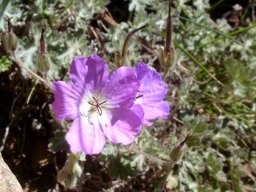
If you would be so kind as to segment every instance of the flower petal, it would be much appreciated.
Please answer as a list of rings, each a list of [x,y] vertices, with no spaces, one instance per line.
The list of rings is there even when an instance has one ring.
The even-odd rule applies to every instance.
[[[80,126],[79,119],[76,119],[72,124],[72,125],[69,129],[65,137],[65,138],[68,143],[70,147],[70,151],[73,153],[79,152],[83,152],[83,148],[81,144],[80,137]]]
[[[104,60],[100,57],[96,55],[93,55],[88,57],[79,56],[75,57],[71,64],[70,71],[70,78],[74,84],[83,89],[86,87],[86,89],[94,92],[95,91],[99,91],[99,93],[101,89],[105,84],[107,80],[108,73],[108,69],[107,65]]]
[[[89,57],[77,56],[72,60],[70,67],[70,78],[73,84],[77,86],[82,89],[84,89],[83,88],[85,84],[85,79],[84,79],[86,74],[88,73],[88,69],[86,65],[84,64],[87,62],[88,58]]]
[[[142,109],[143,107],[144,115],[143,124],[148,126],[152,124],[149,120],[152,120],[158,118],[163,118],[163,119],[167,118],[167,117],[169,113],[169,106],[168,102],[163,101],[164,98],[167,94],[167,84],[162,80],[160,75],[159,73],[155,71],[150,69],[145,63],[141,62],[139,62],[136,66],[136,71],[137,77],[141,84],[140,85],[135,102],[137,104],[141,105]]]
[[[85,153],[90,155],[95,154],[99,154],[102,150],[105,144],[106,140],[105,136],[101,130],[101,128],[99,123],[91,124],[88,122],[88,118],[84,117],[81,118],[76,120],[75,120],[72,125],[69,129],[66,135],[66,139],[70,147],[71,152],[85,152]]]
[[[158,118],[166,119],[169,113],[169,106],[168,102],[162,101],[155,103],[150,103],[142,105],[140,106],[143,108],[144,114],[144,119],[149,120],[155,119]]]
[[[105,132],[107,138],[112,141],[112,143],[116,144],[120,143],[126,145],[132,143],[137,135],[140,133],[141,129],[141,120],[143,116],[143,111],[139,105],[134,106],[134,112],[125,108],[117,108],[112,110],[111,113],[111,122],[110,120],[111,125],[110,126],[105,128],[104,132]]]
[[[136,66],[136,71],[137,77],[141,84],[139,90],[138,96],[141,95],[143,95],[143,103],[149,103],[161,101],[166,95],[167,93],[167,84],[162,80],[160,75],[159,73],[155,71],[150,69],[145,63],[141,62],[139,62]]]
[[[53,88],[54,90],[54,100],[52,106],[53,106],[53,110],[58,120],[71,120],[77,118],[79,113],[78,109],[79,101],[81,94],[81,92],[73,86],[62,81],[56,81]]]
[[[131,103],[134,99],[137,91],[138,91],[139,83],[136,76],[135,71],[133,68],[129,67],[120,67],[120,68],[116,70],[110,75],[109,80],[105,88],[106,95],[109,104],[110,102],[112,106],[110,106],[111,108],[122,106],[122,105]]]

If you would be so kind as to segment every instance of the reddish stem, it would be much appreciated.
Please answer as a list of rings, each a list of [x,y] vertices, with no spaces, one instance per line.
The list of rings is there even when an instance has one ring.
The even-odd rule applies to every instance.
[[[40,46],[40,52],[42,53],[46,53],[45,41],[44,40],[45,27],[43,26],[42,25],[41,31]]]
[[[166,42],[165,53],[168,54],[169,54],[171,50],[172,34],[172,23],[171,12],[172,0],[169,0],[169,8],[167,21],[166,30]]]
[[[8,27],[8,32],[9,34],[12,30],[12,26],[11,21],[12,17],[7,17],[4,19],[6,19]]]

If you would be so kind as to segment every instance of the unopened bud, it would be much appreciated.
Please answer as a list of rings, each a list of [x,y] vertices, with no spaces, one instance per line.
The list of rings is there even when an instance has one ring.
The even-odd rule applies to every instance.
[[[160,50],[159,60],[160,60],[161,67],[166,70],[168,70],[171,66],[175,64],[177,56],[176,51],[174,48],[175,47],[171,47],[169,52],[166,52],[166,51],[162,49],[163,50]]]
[[[47,73],[50,69],[50,60],[46,50],[46,46],[44,38],[45,29],[45,25],[46,24],[42,23],[41,33],[40,44],[40,48],[39,53],[37,59],[37,67],[39,72],[43,74],[44,78],[46,78]]]
[[[8,30],[3,33],[2,32],[1,40],[3,47],[6,53],[8,54],[16,50],[17,46],[18,43],[17,38],[12,29],[11,20],[11,18],[6,18],[6,19],[8,23]]]
[[[47,53],[41,53],[41,51],[38,55],[37,60],[37,65],[38,71],[44,74],[46,74],[50,69],[50,61],[49,57]]]
[[[169,6],[167,22],[166,27],[166,40],[165,49],[161,51],[160,57],[160,61],[161,65],[164,70],[168,70],[176,61],[176,52],[173,46],[172,45],[172,36],[173,30],[171,12],[172,4],[172,0],[169,0]]]
[[[65,188],[73,189],[76,187],[78,179],[81,175],[83,170],[82,169],[78,162],[79,161],[77,157],[78,156],[74,154],[70,154],[63,168],[58,172],[57,177],[58,182],[62,184]]]

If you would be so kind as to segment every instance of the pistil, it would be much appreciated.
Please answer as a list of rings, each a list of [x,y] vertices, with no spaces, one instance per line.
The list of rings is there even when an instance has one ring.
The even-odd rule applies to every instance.
[[[87,103],[97,108],[97,110],[100,116],[102,115],[102,109],[100,105],[101,105],[107,102],[108,101],[104,101],[100,103],[98,103],[97,99],[94,97],[92,97],[96,104],[89,102]]]

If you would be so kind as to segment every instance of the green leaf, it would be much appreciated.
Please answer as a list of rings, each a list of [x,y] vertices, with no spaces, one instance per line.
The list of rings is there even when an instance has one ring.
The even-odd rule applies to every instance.
[[[107,143],[104,147],[102,153],[102,154],[106,156],[115,155],[117,154],[117,149],[113,144]]]
[[[128,161],[126,160],[121,157],[121,158],[117,156],[110,160],[110,164],[108,165],[111,175],[111,176],[118,177],[122,179],[126,179],[130,176],[134,176],[136,174],[136,170],[134,169],[126,163],[124,163]]]
[[[215,153],[211,152],[208,154],[207,163],[207,168],[210,173],[214,176],[215,175],[220,171],[221,171],[222,167],[222,163],[218,158]]]
[[[202,121],[199,122],[194,126],[193,133],[201,133],[207,130],[208,126],[208,124]]]
[[[12,63],[7,57],[1,57],[0,60],[0,72],[4,72],[7,71],[10,67]]]
[[[0,20],[2,18],[3,14],[4,14],[6,9],[8,5],[11,1],[7,0],[2,0],[0,4]]]
[[[220,134],[215,135],[212,139],[213,143],[217,145],[220,149],[224,150],[228,150],[230,145],[229,138],[227,136]]]
[[[189,147],[198,146],[202,143],[201,142],[198,136],[192,136],[188,139],[187,139],[186,143]]]

